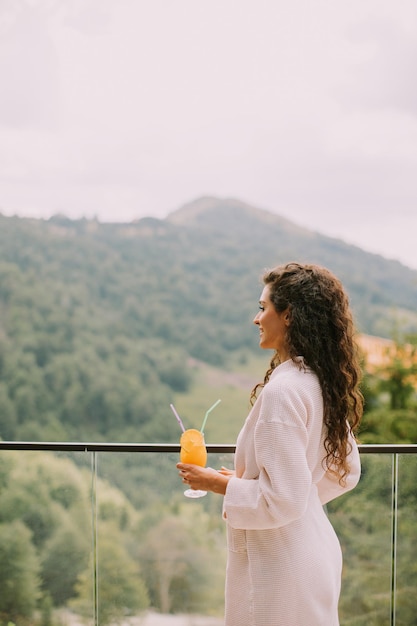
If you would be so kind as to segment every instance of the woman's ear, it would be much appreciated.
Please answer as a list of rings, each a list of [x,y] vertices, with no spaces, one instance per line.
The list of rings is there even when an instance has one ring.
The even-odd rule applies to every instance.
[[[287,309],[284,313],[284,321],[287,327],[288,326],[290,325],[290,318],[289,309]]]

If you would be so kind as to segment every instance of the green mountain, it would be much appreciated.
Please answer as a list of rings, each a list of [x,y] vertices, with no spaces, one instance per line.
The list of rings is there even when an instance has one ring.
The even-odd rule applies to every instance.
[[[228,271],[230,265],[241,266],[245,273],[249,272],[257,278],[263,268],[292,260],[322,264],[332,270],[341,278],[349,292],[359,328],[363,332],[385,336],[391,336],[394,327],[405,331],[416,328],[417,282],[417,272],[399,263],[365,251],[357,247],[298,226],[284,218],[233,199],[202,198],[180,209],[168,217],[169,222],[183,227],[199,242],[205,238],[205,247],[218,258],[222,258]]]
[[[0,436],[4,439],[90,439],[153,441],[176,441],[178,433],[173,419],[167,426],[166,411],[174,393],[187,393],[194,377],[189,358],[229,369],[236,354],[257,350],[257,336],[252,324],[261,287],[260,276],[265,268],[291,260],[320,263],[332,269],[348,288],[360,332],[388,336],[394,331],[415,332],[417,328],[417,273],[401,264],[300,227],[280,217],[235,200],[202,198],[179,209],[163,220],[145,218],[129,224],[103,224],[93,220],[71,220],[58,215],[46,221],[0,216]]]

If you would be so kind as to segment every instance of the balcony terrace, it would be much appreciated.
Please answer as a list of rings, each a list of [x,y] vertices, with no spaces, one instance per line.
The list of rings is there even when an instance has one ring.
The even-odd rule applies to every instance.
[[[210,494],[201,501],[186,501],[175,469],[179,448],[177,444],[10,442],[0,441],[0,477],[8,475],[11,491],[15,480],[21,492],[25,479],[33,496],[31,504],[19,510],[19,497],[5,499],[0,510],[0,529],[7,520],[20,533],[21,518],[30,529],[35,547],[39,548],[44,575],[40,589],[48,589],[49,606],[38,614],[38,624],[72,626],[86,622],[95,626],[114,624],[153,626],[217,626],[221,624],[225,547],[223,527],[220,517],[221,497]],[[344,570],[340,610],[341,626],[411,626],[417,622],[417,445],[361,445],[360,449],[363,468],[362,478],[357,489],[328,505],[328,513],[340,538],[344,554]],[[231,465],[234,445],[207,445],[210,466]],[[131,469],[130,489],[136,496],[134,507],[117,492],[120,463]],[[164,618],[137,606],[137,613],[132,608],[139,597],[147,594],[149,605],[170,616]],[[49,516],[42,509],[43,482],[54,496],[54,509]],[[76,584],[69,574],[74,561],[82,561]],[[76,488],[78,472],[86,479],[87,491]],[[67,528],[65,513],[71,509],[76,528]],[[122,541],[130,560],[120,552]],[[48,522],[55,527],[55,535],[49,533]],[[0,625],[7,615],[0,610]],[[0,480],[0,496],[6,482]],[[209,549],[203,545],[206,532]],[[41,506],[37,511],[34,500]],[[130,529],[126,540],[125,530]]]

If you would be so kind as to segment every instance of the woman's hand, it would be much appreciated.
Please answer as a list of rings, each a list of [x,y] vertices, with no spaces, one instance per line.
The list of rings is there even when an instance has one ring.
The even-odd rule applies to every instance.
[[[188,485],[193,489],[197,489],[207,491],[211,491],[223,495],[226,493],[227,484],[233,473],[228,470],[224,474],[225,467],[218,471],[210,467],[206,468],[190,464],[178,463],[176,466],[179,471],[179,475],[182,479],[182,482]]]
[[[235,476],[235,471],[230,469],[223,466],[222,466],[220,470],[218,470],[219,472],[220,473],[225,476]]]

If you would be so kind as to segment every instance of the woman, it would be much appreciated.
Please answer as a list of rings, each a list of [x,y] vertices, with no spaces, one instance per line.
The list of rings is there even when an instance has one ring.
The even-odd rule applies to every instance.
[[[254,320],[259,329],[261,348],[275,350],[263,382],[252,390],[252,409],[238,437],[235,458],[235,472],[178,464],[182,479],[192,487],[224,494],[223,516],[227,524],[228,550],[225,626],[337,626],[342,562],[340,544],[323,509],[323,504],[352,489],[360,478],[360,460],[353,432],[358,427],[362,413],[362,397],[358,387],[360,372],[353,335],[353,325],[347,297],[339,280],[327,270],[318,266],[290,263],[265,273],[259,311]]]

